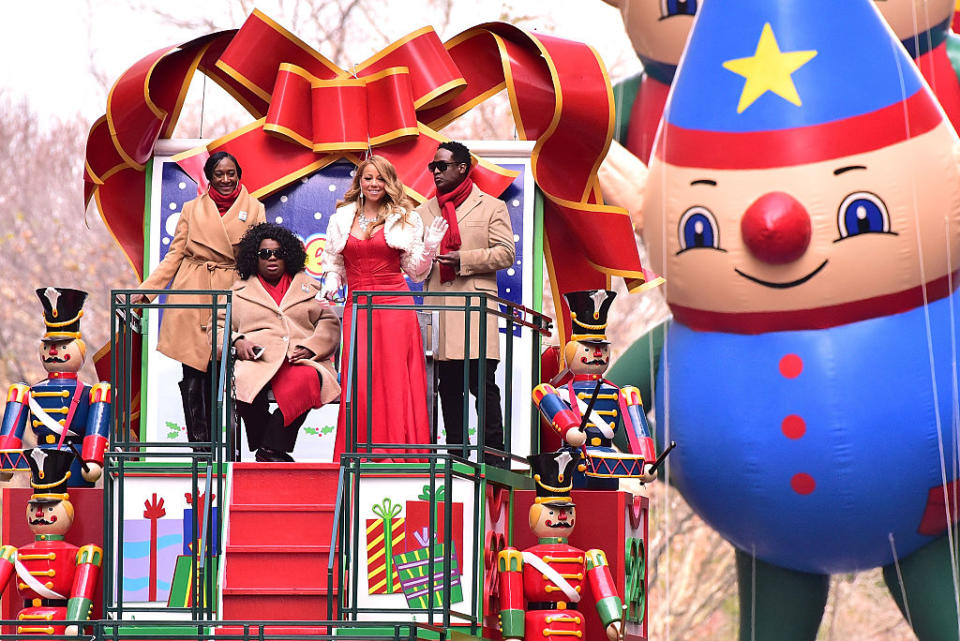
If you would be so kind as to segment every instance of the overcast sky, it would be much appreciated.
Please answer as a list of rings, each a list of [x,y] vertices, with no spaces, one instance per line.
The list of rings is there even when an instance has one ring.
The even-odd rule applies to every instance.
[[[0,25],[0,91],[16,98],[26,97],[41,119],[72,116],[79,113],[90,123],[105,111],[105,94],[90,71],[96,67],[110,84],[128,67],[141,57],[159,48],[176,44],[202,33],[187,34],[165,23],[146,11],[134,11],[124,0],[9,0],[4,3],[4,18]],[[465,0],[454,13],[450,33],[440,33],[441,38],[446,39],[475,24],[498,19],[507,4],[515,14],[538,16],[549,12],[555,34],[587,43],[596,48],[615,76],[638,71],[639,65],[633,57],[618,11],[599,0]],[[405,0],[385,0],[377,15],[379,29],[395,39],[431,21],[410,15]],[[164,0],[155,5],[178,15],[194,15],[204,7],[219,6],[223,3],[188,0]],[[524,25],[528,29],[542,26],[534,22]],[[296,25],[280,22],[296,33]],[[377,48],[371,47],[362,57],[370,56]],[[262,9],[270,14],[267,1]]]

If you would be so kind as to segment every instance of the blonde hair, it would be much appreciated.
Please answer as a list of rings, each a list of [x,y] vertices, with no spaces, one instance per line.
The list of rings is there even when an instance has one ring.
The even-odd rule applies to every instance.
[[[562,355],[563,365],[569,368],[569,364],[575,359],[576,352],[579,348],[580,344],[578,341],[569,341],[563,346]]]
[[[528,526],[531,530],[534,526],[539,520],[544,507],[543,504],[535,503],[530,506],[528,513]]]
[[[337,207],[352,203],[358,203],[357,210],[355,216],[361,215],[363,197],[360,182],[364,170],[371,165],[377,170],[385,184],[385,194],[381,200],[376,220],[372,223],[370,228],[371,232],[383,225],[390,214],[405,209],[401,219],[404,224],[408,223],[408,216],[414,205],[413,200],[407,195],[394,167],[389,161],[380,156],[372,155],[357,166],[352,183],[344,195],[343,199],[337,203]]]

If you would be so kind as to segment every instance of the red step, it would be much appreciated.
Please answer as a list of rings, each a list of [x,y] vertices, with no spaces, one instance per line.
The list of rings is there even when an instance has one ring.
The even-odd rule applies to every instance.
[[[303,545],[299,546],[235,545],[228,544],[226,550],[229,560],[226,566],[226,578],[225,585],[232,588],[281,588],[286,587],[327,588],[329,546]]]
[[[233,472],[234,484],[232,502],[238,504],[282,504],[327,503],[331,504],[335,502],[339,468],[338,464],[328,463],[235,463]]]
[[[262,504],[241,504],[233,503],[230,509],[231,526],[230,533],[230,543],[240,545],[260,544],[263,536],[262,529],[269,529],[272,541],[276,544],[285,544],[298,545],[304,541],[304,536],[308,536],[312,542],[329,543],[331,533],[334,504],[313,503],[292,505]]]
[[[332,630],[328,631],[327,626],[263,625],[264,636],[271,641],[284,641],[288,638],[302,640],[309,637],[329,634]],[[226,625],[215,628],[214,635],[224,637],[228,636],[232,639],[256,639],[261,626],[252,625],[247,627]],[[283,637],[284,634],[292,635],[289,637]]]
[[[318,621],[327,619],[327,599],[335,598],[336,590],[328,592],[327,569],[339,469],[337,464],[311,463],[234,463],[227,541],[224,558],[225,569],[222,616],[224,620]]]
[[[327,619],[327,595],[325,591],[301,589],[298,594],[287,590],[272,591],[265,589],[251,590],[234,590],[224,587],[223,596],[223,612],[222,616],[224,620],[260,620],[321,621]]]

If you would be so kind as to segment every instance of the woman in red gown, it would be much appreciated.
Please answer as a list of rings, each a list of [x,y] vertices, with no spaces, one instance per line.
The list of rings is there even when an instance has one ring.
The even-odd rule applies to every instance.
[[[403,273],[418,283],[428,275],[447,224],[440,218],[424,232],[423,223],[406,194],[393,166],[383,157],[372,156],[359,165],[351,185],[329,221],[321,264],[324,275],[323,296],[334,298],[344,280],[350,290],[409,291]],[[374,310],[368,324],[368,310],[358,305],[356,336],[357,356],[353,364],[357,372],[353,409],[356,431],[352,440],[356,451],[383,454],[402,450],[371,446],[367,444],[413,444],[430,442],[424,355],[419,324],[415,312],[409,309]],[[350,361],[353,302],[348,296],[343,319],[344,347],[341,364],[342,393],[334,455],[335,462],[346,449],[348,368]],[[411,296],[372,296],[372,304],[413,304]],[[372,351],[368,362],[368,343],[371,339]]]

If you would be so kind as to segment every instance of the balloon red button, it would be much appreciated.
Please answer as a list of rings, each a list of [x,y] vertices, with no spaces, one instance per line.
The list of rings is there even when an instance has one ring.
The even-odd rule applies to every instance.
[[[811,475],[804,473],[798,473],[793,476],[791,480],[791,487],[797,494],[804,495],[810,495],[815,489],[816,483]]]
[[[797,415],[793,414],[785,417],[782,422],[781,427],[783,434],[790,439],[799,439],[805,435],[806,427],[804,419]]]
[[[801,373],[803,368],[803,361],[797,354],[787,354],[780,359],[779,366],[780,373],[785,377],[791,379],[798,377]]]

